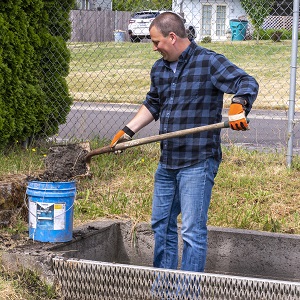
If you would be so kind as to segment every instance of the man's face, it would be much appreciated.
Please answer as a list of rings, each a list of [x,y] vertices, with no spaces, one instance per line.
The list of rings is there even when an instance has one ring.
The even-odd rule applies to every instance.
[[[153,49],[154,51],[158,51],[162,56],[164,60],[171,62],[178,60],[178,58],[174,50],[174,44],[176,40],[176,36],[175,34],[171,32],[167,37],[164,37],[160,31],[154,26],[150,29],[150,34],[153,45]]]

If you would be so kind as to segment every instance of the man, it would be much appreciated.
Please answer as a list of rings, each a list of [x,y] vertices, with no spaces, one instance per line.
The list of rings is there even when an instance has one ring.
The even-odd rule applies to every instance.
[[[153,66],[151,72],[151,86],[144,102],[137,113],[129,123],[115,135],[111,143],[112,148],[118,143],[132,138],[134,134],[152,121],[160,119],[160,134],[221,122],[224,93],[234,94],[229,111],[229,125],[234,130],[246,130],[248,126],[245,116],[249,113],[258,92],[258,85],[256,80],[221,55],[201,47],[188,39],[182,19],[176,13],[164,12],[154,19],[150,26],[150,34],[153,45],[153,50],[159,52],[162,56]],[[161,156],[155,176],[151,224],[154,232],[155,243],[154,256],[154,267],[176,269],[178,265],[178,251],[177,218],[181,212],[182,224],[183,251],[181,266],[182,270],[203,272],[205,266],[207,246],[207,215],[214,181],[221,159],[220,128],[212,131],[208,131],[166,140],[161,142]]]

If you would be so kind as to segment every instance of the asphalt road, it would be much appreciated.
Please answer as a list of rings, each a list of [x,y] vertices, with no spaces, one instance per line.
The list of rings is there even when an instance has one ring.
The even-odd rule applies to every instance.
[[[118,130],[122,128],[132,118],[139,108],[139,105],[119,104],[112,105],[110,104],[100,104],[75,102],[68,116],[66,124],[60,126],[60,130],[57,139],[58,141],[74,139],[75,140],[89,140],[96,137],[105,138],[109,141]],[[222,140],[223,144],[230,144],[241,145],[253,149],[260,149],[283,150],[286,148],[287,142],[288,120],[286,111],[272,110],[257,110],[253,109],[249,115],[250,123],[250,130],[246,131],[234,131],[230,129],[222,129]],[[300,113],[296,113],[294,121],[294,152],[300,152]],[[159,122],[152,122],[138,133],[134,138],[140,138],[158,134]],[[225,121],[228,113],[225,109],[222,115]]]

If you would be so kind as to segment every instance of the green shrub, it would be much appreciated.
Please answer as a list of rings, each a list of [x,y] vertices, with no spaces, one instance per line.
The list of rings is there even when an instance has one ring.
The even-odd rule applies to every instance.
[[[211,37],[209,36],[205,36],[201,41],[201,43],[211,43],[212,41]]]
[[[277,39],[274,37],[277,35],[281,34],[280,39],[281,40],[291,40],[292,38],[292,30],[280,29],[269,29],[263,30],[265,29],[259,29],[259,34],[260,40],[273,40],[277,41]],[[254,37],[257,36],[257,32],[256,30],[253,34]]]
[[[38,0],[6,0],[0,2],[0,95],[0,147],[4,148],[9,144],[25,140],[32,136],[49,135],[56,133],[60,124],[64,122],[69,111],[72,100],[69,95],[65,79],[69,70],[70,55],[67,49],[65,40],[69,38],[71,29],[68,17],[69,11],[66,7],[72,7],[74,0],[61,1],[57,0],[48,1]]]
[[[43,90],[47,96],[47,106],[50,110],[50,112],[47,116],[47,122],[43,123],[42,133],[48,136],[57,133],[59,125],[65,123],[68,114],[72,103],[72,99],[69,94],[66,78],[69,72],[70,52],[67,47],[66,42],[70,37],[71,33],[71,24],[69,20],[69,13],[74,4],[74,0],[53,0],[55,1],[45,1],[45,9],[48,13],[49,25],[49,32],[45,32],[43,36],[44,44],[42,51],[42,58],[41,63],[43,74]]]

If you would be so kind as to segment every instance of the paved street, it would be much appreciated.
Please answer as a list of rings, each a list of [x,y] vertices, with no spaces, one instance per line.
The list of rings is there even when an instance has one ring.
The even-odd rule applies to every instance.
[[[76,102],[68,116],[68,120],[66,124],[60,126],[60,131],[58,135],[58,141],[67,139],[88,140],[98,136],[110,140],[116,132],[126,124],[138,110],[139,105],[117,104],[113,105],[109,104],[100,104]],[[239,132],[228,129],[222,129],[222,138],[223,144],[233,144],[242,145],[248,148],[255,149],[267,149],[280,150],[285,149],[287,142],[287,124],[288,126],[287,112],[275,110],[252,110],[248,117],[250,120],[250,131]],[[158,134],[159,122],[153,122],[139,132],[134,138],[139,138]],[[295,114],[294,139],[294,152],[300,153],[300,128],[299,124],[300,118],[300,113]],[[228,113],[224,110],[223,116],[225,121]]]

